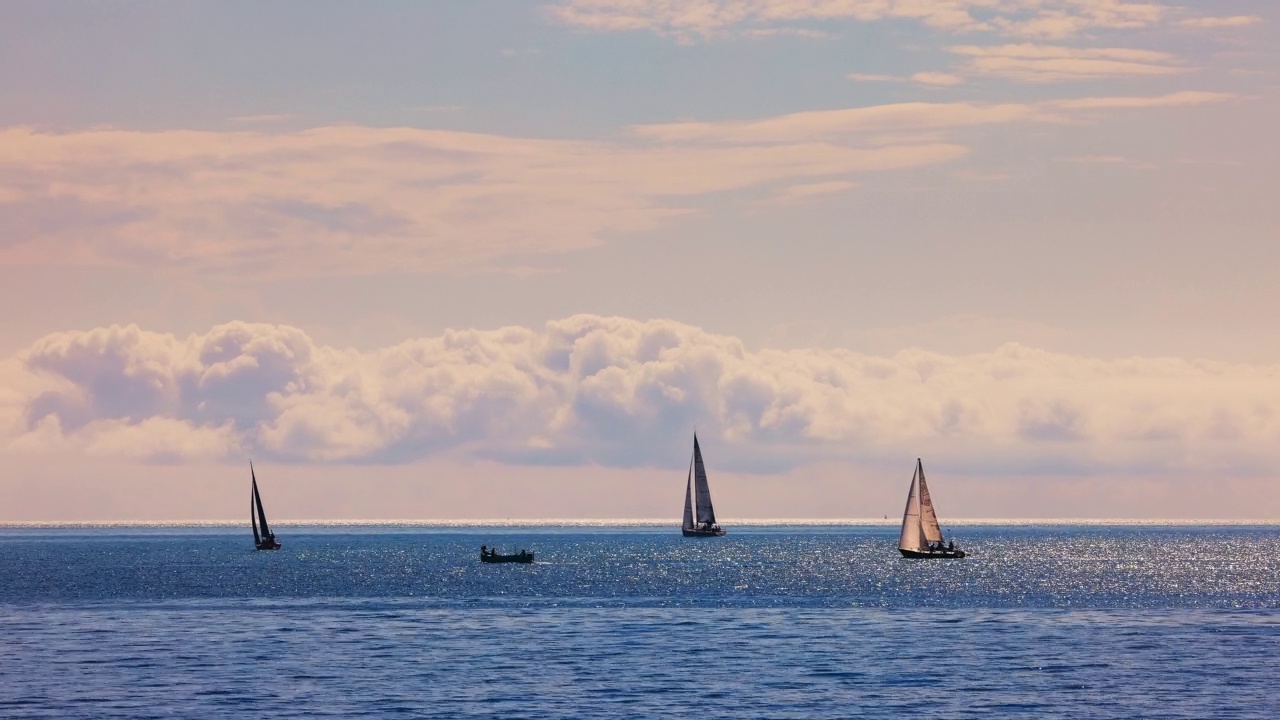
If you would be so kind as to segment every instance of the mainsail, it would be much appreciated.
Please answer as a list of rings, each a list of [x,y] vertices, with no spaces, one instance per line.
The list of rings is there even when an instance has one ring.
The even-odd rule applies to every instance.
[[[921,528],[927,542],[942,542],[943,536],[928,489],[921,463],[918,458],[920,518]]]
[[[256,509],[256,522],[254,522],[255,543],[260,542],[262,538],[271,538],[272,534],[269,529],[267,521],[256,483],[256,476],[251,463],[252,494],[251,497],[251,522],[255,521],[254,513]],[[259,525],[261,528],[261,537],[259,537]]]
[[[255,499],[257,495],[256,486],[256,477],[251,486],[251,507],[250,511],[251,523],[254,535],[254,541],[256,546],[261,544],[261,538],[255,513],[257,505]]]
[[[693,509],[693,461],[691,457],[691,462],[689,472],[687,479],[686,495],[683,514],[682,528],[689,530],[694,528]]]
[[[904,513],[899,545],[900,549],[917,551],[925,549],[927,542],[942,542],[942,533],[928,490],[920,458],[918,459]]]
[[[696,501],[696,518],[698,523],[715,524],[716,520],[712,504],[706,472],[697,438],[695,432],[694,439],[693,467],[694,471],[694,486]]]

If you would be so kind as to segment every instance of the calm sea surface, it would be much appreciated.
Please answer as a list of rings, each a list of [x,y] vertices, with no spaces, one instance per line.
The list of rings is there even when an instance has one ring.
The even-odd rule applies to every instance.
[[[628,718],[689,716],[715,718],[983,717],[1040,718],[1275,718],[1280,705],[1280,526],[956,526],[956,535],[972,557],[959,561],[911,561],[896,557],[896,526],[733,526],[725,539],[683,539],[675,527],[280,527],[281,552],[255,553],[245,528],[0,528],[0,718],[287,718],[314,717],[429,718]],[[536,550],[538,564],[481,565],[480,544]]]

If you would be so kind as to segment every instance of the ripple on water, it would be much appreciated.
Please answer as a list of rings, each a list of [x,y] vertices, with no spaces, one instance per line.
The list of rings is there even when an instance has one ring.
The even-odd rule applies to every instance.
[[[482,566],[474,554],[492,528],[439,532],[315,532],[295,527],[280,553],[245,552],[242,532],[78,535],[47,529],[0,535],[0,718],[268,717],[661,717],[685,715],[749,718],[896,717],[1145,717],[1196,718],[1256,716],[1274,706],[1272,660],[1280,649],[1280,527],[966,527],[962,540],[973,556],[960,562],[915,562],[895,557],[892,527],[741,529],[712,542],[690,542],[664,531],[504,530],[500,544],[533,547],[545,561],[531,566]]]

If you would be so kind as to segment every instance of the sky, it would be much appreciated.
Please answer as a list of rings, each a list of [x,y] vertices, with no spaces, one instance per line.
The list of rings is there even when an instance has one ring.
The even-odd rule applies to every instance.
[[[1280,6],[1261,0],[748,0],[551,0],[547,2],[10,2],[0,14],[0,522],[212,520],[242,517],[252,458],[270,514],[280,519],[679,518],[695,429],[721,518],[874,518],[899,516],[918,456],[942,518],[1274,518],[1280,514],[1280,202]]]

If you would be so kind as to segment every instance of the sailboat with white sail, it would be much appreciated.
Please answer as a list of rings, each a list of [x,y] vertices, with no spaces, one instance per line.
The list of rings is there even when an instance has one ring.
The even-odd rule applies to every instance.
[[[726,531],[717,524],[711,498],[704,463],[695,431],[693,453],[688,476],[682,526],[682,534],[686,537],[716,537],[725,535]]]
[[[251,524],[253,528],[256,550],[277,550],[281,548],[281,543],[277,541],[274,535],[269,528],[267,520],[260,496],[251,460]]]
[[[909,558],[964,558],[965,552],[954,547],[954,541],[944,544],[942,531],[929,493],[921,460],[918,458],[904,513],[898,549],[903,556]]]

